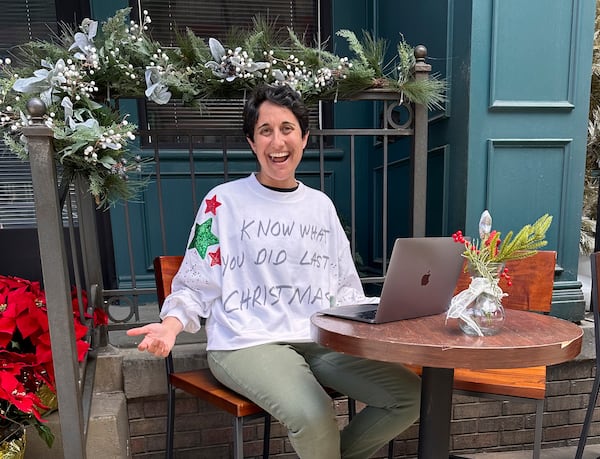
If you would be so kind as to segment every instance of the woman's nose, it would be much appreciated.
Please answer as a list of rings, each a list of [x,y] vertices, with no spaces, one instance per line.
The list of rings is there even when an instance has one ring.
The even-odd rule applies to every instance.
[[[272,144],[276,146],[283,145],[284,143],[284,137],[282,133],[278,131],[274,131],[273,133],[272,140]]]

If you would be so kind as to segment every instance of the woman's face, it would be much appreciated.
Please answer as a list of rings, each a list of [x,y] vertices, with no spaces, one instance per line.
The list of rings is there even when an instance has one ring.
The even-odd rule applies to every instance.
[[[282,188],[292,188],[296,186],[295,171],[302,158],[303,152],[308,140],[308,132],[303,137],[299,122],[293,112],[289,109],[265,100],[260,106],[254,132],[254,140],[247,139],[256,156],[261,167],[257,177],[260,183],[267,186]]]

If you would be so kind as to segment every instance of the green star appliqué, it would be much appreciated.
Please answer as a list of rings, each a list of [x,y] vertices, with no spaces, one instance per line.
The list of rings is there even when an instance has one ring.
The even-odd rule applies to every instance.
[[[195,233],[192,239],[188,248],[189,249],[195,248],[203,260],[206,256],[207,250],[210,245],[218,244],[219,240],[211,231],[212,223],[213,219],[210,218],[203,223],[195,225]]]

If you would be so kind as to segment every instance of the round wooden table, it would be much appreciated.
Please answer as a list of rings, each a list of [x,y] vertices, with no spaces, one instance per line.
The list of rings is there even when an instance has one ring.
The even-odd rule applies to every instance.
[[[506,324],[498,335],[487,337],[471,337],[461,332],[456,323],[450,322],[446,325],[445,314],[375,325],[317,314],[311,317],[313,341],[337,351],[376,360],[423,366],[422,382],[421,415],[419,430],[419,458],[428,459],[449,458],[448,441],[440,441],[441,437],[449,439],[450,431],[453,375],[454,368],[484,369],[525,367],[557,364],[571,360],[581,352],[583,332],[578,325],[550,316],[525,311],[506,310]]]

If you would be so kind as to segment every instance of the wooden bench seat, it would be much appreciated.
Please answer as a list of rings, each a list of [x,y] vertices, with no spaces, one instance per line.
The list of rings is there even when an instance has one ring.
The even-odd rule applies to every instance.
[[[545,399],[546,389],[546,381],[547,367],[543,366],[505,369],[489,369],[483,370],[455,369],[454,374],[454,389],[468,392],[494,394],[502,396],[519,397],[541,400]],[[422,372],[422,367],[411,365],[406,366],[420,376]]]
[[[244,417],[264,413],[260,407],[241,395],[231,390],[222,384],[214,377],[209,368],[173,373],[170,376],[170,381],[172,385],[229,413],[237,417]]]
[[[458,390],[473,392],[483,392],[489,394],[493,394],[544,400],[546,392],[546,378],[547,368],[544,366],[531,367],[510,369],[499,369],[479,370],[459,369],[455,370],[454,377],[454,388]]]
[[[216,379],[208,368],[172,373],[170,376],[170,381],[174,386],[231,414],[237,417],[246,417],[254,415],[264,414],[264,410],[243,396],[225,386]],[[342,397],[343,395],[336,391],[326,387],[325,389],[332,398]]]

